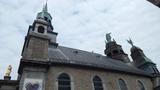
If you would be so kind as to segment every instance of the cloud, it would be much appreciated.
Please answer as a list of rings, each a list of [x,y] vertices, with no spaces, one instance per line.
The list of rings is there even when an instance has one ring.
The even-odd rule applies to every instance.
[[[144,50],[145,54],[154,61],[157,65],[160,70],[160,63],[159,59],[160,51],[160,47],[159,49],[160,44],[158,41],[160,38],[159,33],[160,19],[159,17],[160,13],[159,8],[153,5],[145,0],[136,0],[132,1],[128,0],[120,0],[116,1],[110,0],[50,0],[48,3],[49,11],[53,17],[53,21],[52,21],[55,31],[59,33],[58,38],[58,43],[61,45],[88,51],[93,51],[104,55],[105,43],[104,44],[105,38],[105,33],[112,32],[112,36],[117,42],[119,44],[123,46],[124,51],[130,54],[130,46],[125,40],[131,37],[136,45]],[[1,48],[0,55],[0,62],[4,62],[0,66],[0,78],[4,78],[3,77],[5,70],[9,64],[13,64],[13,69],[12,76],[15,80],[17,76],[17,71],[19,63],[21,56],[20,56],[23,45],[25,35],[26,35],[29,25],[33,23],[37,13],[41,10],[45,0],[32,0],[32,2],[25,0],[16,0],[12,1],[8,0],[0,0],[0,25],[1,29],[0,38],[1,38],[0,43],[1,43],[0,48]]]

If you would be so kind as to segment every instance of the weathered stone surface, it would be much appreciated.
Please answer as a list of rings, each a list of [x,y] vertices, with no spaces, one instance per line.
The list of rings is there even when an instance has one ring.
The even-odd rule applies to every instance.
[[[76,68],[70,67],[60,66],[62,67],[55,66],[53,66],[49,68],[47,75],[45,90],[58,90],[57,87],[57,79],[58,75],[62,73],[66,73],[70,75],[71,79],[72,85],[73,90],[93,90],[93,84],[92,79],[95,75],[99,76],[102,80],[104,88],[107,88],[104,90],[119,90],[118,79],[120,78],[124,79],[127,85],[128,89],[129,90],[139,90],[137,84],[137,80],[138,80],[142,81],[144,85],[147,90],[153,90],[153,86],[150,78],[146,77],[144,77],[133,75],[123,74],[114,72],[106,71],[102,71],[87,69]]]
[[[39,68],[33,67],[26,67],[23,69],[23,73],[20,77],[20,79],[19,90],[23,90],[24,84],[25,79],[29,78],[30,79],[39,79],[43,80],[43,85],[42,85],[44,90],[45,90],[44,87],[45,89],[44,85],[45,87],[45,81],[46,73],[46,69],[42,68],[37,67]]]
[[[18,90],[19,81],[15,80],[0,80],[0,90]]]

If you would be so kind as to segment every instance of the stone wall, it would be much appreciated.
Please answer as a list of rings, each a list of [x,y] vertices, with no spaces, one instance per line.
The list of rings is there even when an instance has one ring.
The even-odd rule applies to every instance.
[[[46,60],[48,57],[48,49],[49,37],[45,36],[46,35],[42,35],[35,33],[31,32],[30,34],[31,35],[27,37],[30,38],[28,40],[24,46],[25,46],[24,49],[23,56],[22,54],[23,58],[38,60],[42,61],[40,60]]]
[[[146,89],[147,90],[153,90],[153,86],[150,78],[146,77],[133,75],[127,74],[119,73],[108,71],[102,71],[90,69],[85,69],[69,67],[61,66],[62,67],[55,66],[51,66],[53,67],[50,67],[47,73],[46,85],[46,89],[44,90],[58,90],[57,87],[57,78],[61,73],[65,73],[69,74],[71,78],[72,90],[93,90],[93,87],[92,78],[96,75],[100,77],[102,79],[104,90],[120,90],[119,87],[118,83],[118,79],[120,78],[124,80],[125,80],[126,84],[127,84],[128,90],[138,90],[137,83],[138,80],[140,80],[144,85]]]
[[[25,84],[26,80],[42,80],[42,84],[41,82],[42,85],[41,88],[43,89],[41,90],[46,90],[44,89],[45,87],[44,88],[45,84],[46,77],[45,79],[46,75],[46,69],[38,67],[25,67],[23,70],[23,72],[21,76],[20,75],[20,79],[19,90],[27,90],[25,88]]]

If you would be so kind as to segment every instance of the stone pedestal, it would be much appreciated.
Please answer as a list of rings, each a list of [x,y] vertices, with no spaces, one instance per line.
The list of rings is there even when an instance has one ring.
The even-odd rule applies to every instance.
[[[11,80],[11,76],[4,76],[4,80]]]

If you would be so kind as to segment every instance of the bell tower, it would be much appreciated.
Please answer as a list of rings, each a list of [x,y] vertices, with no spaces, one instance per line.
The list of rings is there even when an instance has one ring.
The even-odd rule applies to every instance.
[[[57,47],[58,46],[58,42],[57,44],[56,40],[58,33],[54,32],[53,29],[54,29],[51,22],[53,20],[49,12],[48,14],[47,4],[48,3],[46,3],[43,8],[42,11],[37,14],[37,16],[32,25],[29,26],[27,35],[26,35],[24,44],[22,52],[22,57],[20,61],[20,65],[18,71],[18,75],[19,73],[18,79],[20,82],[19,90],[27,90],[24,88],[29,88],[33,86],[33,85],[37,85],[43,89],[41,90],[45,90],[46,74],[48,67],[49,66],[45,63],[48,62],[49,62],[48,47],[49,49],[50,45]]]
[[[37,14],[36,20],[34,20],[33,24],[29,26],[28,33],[25,39],[25,41],[22,53],[22,58],[25,59],[43,60],[47,60],[48,58],[48,45],[51,41],[52,42],[56,43],[56,39],[57,33],[53,32],[53,27],[51,23],[52,18],[50,14],[48,13],[47,6],[47,2],[46,4],[43,8],[42,11]]]
[[[118,60],[122,61],[126,63],[129,63],[130,61],[127,54],[125,54],[120,44],[119,46],[114,39],[112,41],[111,38],[110,34],[112,33],[108,33],[107,35],[106,33],[106,41],[107,39],[106,44],[106,48],[104,52],[108,57]]]
[[[47,59],[47,47],[50,40],[50,39],[47,35],[48,23],[46,21],[39,19],[38,19],[34,21],[33,25],[29,27],[28,33],[26,37],[25,38],[25,42],[22,53],[22,58],[29,59],[36,59],[40,60],[43,59]]]

